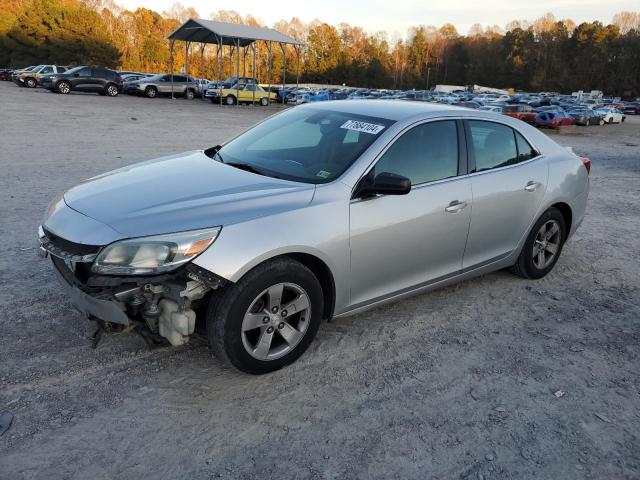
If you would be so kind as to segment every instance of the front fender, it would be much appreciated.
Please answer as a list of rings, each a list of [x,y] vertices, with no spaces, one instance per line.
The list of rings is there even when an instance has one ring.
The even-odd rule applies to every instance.
[[[312,255],[325,263],[330,270],[335,282],[336,297],[335,308],[336,312],[349,304],[349,273],[350,265],[349,242],[349,188],[340,182],[317,187],[312,203],[303,207],[230,225],[224,225],[219,236],[211,247],[193,261],[193,263],[215,274],[232,282],[237,282],[251,269],[267,260],[281,255],[297,253]]]

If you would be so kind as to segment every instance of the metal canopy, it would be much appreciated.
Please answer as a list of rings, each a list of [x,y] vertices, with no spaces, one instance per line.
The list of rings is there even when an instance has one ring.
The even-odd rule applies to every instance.
[[[274,42],[284,44],[303,45],[303,43],[291,37],[285,35],[273,29],[257,27],[239,24],[234,24],[202,19],[189,19],[169,36],[169,40],[175,41],[176,40],[199,43],[206,43],[222,45],[246,47],[256,41]]]

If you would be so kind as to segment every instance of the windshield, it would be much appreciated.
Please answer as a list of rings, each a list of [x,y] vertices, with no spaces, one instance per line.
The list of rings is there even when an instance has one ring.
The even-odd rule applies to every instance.
[[[308,183],[327,183],[339,177],[373,142],[384,130],[394,123],[390,120],[334,111],[305,108],[293,108],[267,120],[233,140],[220,149],[216,158],[228,164],[241,164],[247,169],[269,176]]]

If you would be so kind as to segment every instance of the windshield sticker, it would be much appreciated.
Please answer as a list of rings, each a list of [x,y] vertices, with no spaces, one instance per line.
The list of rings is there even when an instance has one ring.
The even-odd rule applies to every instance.
[[[320,177],[324,179],[325,179],[331,176],[331,173],[327,171],[321,170],[322,171],[317,172],[316,176]]]
[[[353,120],[349,120],[343,124],[340,128],[351,130],[377,135],[380,132],[385,128],[383,125],[373,124],[360,121]]]

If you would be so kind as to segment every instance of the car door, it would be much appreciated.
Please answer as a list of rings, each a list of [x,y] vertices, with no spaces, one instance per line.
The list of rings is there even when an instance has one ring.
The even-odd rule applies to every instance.
[[[467,269],[490,263],[506,256],[514,250],[528,230],[541,203],[545,193],[548,179],[548,167],[543,158],[521,133],[506,125],[492,121],[470,120],[465,122],[468,142],[470,179],[473,192],[473,214],[462,268]]]
[[[172,79],[175,79],[176,75],[164,75],[159,80],[156,85],[158,92],[162,94],[171,94],[174,88],[174,93],[178,93],[175,90],[174,83],[172,83]]]
[[[75,90],[84,91],[90,91],[93,89],[92,78],[92,69],[89,67],[85,67],[74,73],[71,79],[72,86]]]
[[[416,288],[460,271],[470,220],[472,195],[470,180],[466,176],[466,147],[463,141],[462,122],[454,120],[440,120],[411,127],[396,139],[384,152],[365,178],[371,178],[382,172],[395,173],[409,178],[413,184],[409,194],[397,196],[380,196],[352,199],[350,205],[351,303],[354,307]]]

